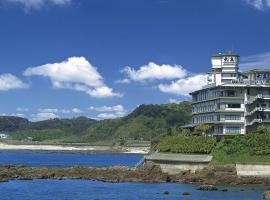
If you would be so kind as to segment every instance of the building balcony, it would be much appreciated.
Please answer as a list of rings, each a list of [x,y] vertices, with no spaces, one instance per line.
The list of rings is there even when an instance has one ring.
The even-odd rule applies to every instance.
[[[256,123],[270,123],[270,118],[261,119],[260,117],[259,119],[257,118],[255,119],[254,119],[250,122],[246,123],[246,126],[250,126]]]
[[[250,116],[257,112],[270,112],[270,108],[262,107],[255,107],[252,111],[248,112],[245,113],[245,116]]]
[[[244,96],[229,96],[222,95],[218,96],[214,96],[207,99],[198,99],[200,100],[194,99],[192,100],[192,104],[200,103],[205,102],[217,100],[219,100],[219,99],[223,102],[222,100],[244,100]]]
[[[258,100],[259,99],[270,100],[270,95],[257,94],[255,98],[253,100],[245,102],[248,104],[251,104]]]
[[[256,123],[262,123],[262,119],[254,119],[250,122],[246,123],[246,126],[250,126]]]
[[[226,108],[224,109],[216,109],[212,110],[200,111],[192,111],[192,115],[206,114],[215,113],[242,113],[244,112],[244,108]]]

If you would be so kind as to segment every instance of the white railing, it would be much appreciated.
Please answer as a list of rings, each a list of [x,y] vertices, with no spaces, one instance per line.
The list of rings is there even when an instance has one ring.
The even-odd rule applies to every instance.
[[[253,119],[253,120],[245,125],[250,126],[254,124],[255,123],[261,123],[264,121],[261,119]]]
[[[252,111],[245,113],[245,116],[249,116],[253,114],[258,111],[262,111],[265,109],[262,107],[255,107]]]

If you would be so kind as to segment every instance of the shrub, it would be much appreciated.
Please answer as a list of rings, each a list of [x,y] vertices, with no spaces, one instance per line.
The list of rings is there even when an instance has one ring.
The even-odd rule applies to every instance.
[[[237,136],[231,139],[224,139],[220,142],[219,142],[214,151],[217,152],[221,152],[229,155],[234,154],[243,154],[243,153],[251,155],[259,155],[261,156],[266,155],[270,155],[270,134],[264,126],[259,126],[257,130],[253,133],[243,136]]]
[[[162,152],[183,153],[192,153],[209,154],[215,146],[216,144],[216,140],[214,137],[194,136],[182,134],[178,134],[180,135],[173,136],[169,136],[162,138],[158,146],[159,151]]]

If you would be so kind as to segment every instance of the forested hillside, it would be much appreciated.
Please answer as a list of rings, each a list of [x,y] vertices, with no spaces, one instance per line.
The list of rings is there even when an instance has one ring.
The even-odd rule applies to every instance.
[[[191,103],[186,101],[179,104],[146,105],[141,105],[128,115],[122,118],[103,120],[98,121],[84,117],[80,117],[71,119],[54,119],[37,122],[31,122],[24,118],[4,116],[0,118],[0,131],[4,131],[10,133],[12,139],[18,140],[22,140],[28,137],[33,137],[33,140],[37,141],[70,142],[96,142],[105,141],[114,142],[130,140],[152,140],[162,135],[166,134],[174,127],[183,125],[190,122],[191,116]]]

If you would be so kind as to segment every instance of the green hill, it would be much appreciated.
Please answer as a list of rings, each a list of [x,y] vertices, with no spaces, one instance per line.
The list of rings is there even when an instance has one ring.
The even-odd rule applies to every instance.
[[[23,118],[5,116],[0,118],[0,131],[5,131],[10,133],[12,139],[17,140],[22,140],[28,137],[32,137],[35,141],[58,142],[85,142],[94,143],[103,142],[108,143],[132,140],[139,141],[152,140],[159,137],[159,136],[167,134],[170,128],[182,125],[190,122],[191,116],[191,107],[190,102],[182,102],[179,104],[145,105],[141,105],[128,115],[122,118],[102,120],[98,121],[84,117],[80,117],[71,119],[55,119],[36,122],[31,122]]]

